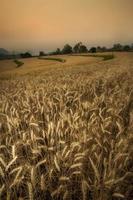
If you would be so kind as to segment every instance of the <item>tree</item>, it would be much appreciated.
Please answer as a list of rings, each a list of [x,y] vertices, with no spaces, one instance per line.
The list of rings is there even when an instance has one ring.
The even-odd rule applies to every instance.
[[[61,52],[60,48],[57,48],[55,52],[56,55],[60,55],[61,53]]]
[[[80,47],[82,44],[82,42],[80,42],[76,44],[73,48],[73,52],[75,53],[79,53],[80,49]]]
[[[28,52],[24,53],[22,53],[20,54],[21,58],[29,58],[33,56]]]
[[[123,46],[119,43],[118,44],[114,44],[112,50],[117,51],[122,51],[123,50]]]
[[[133,52],[133,42],[131,45],[131,49]]]
[[[59,47],[58,49],[57,47],[56,51],[50,52],[49,55],[61,55],[62,53]]]
[[[89,51],[92,53],[96,53],[96,47],[91,47]]]
[[[130,51],[130,49],[131,49],[129,45],[125,45],[123,48],[124,51]]]
[[[85,45],[81,45],[79,49],[79,53],[87,53],[88,51],[87,47]]]
[[[102,52],[102,47],[98,46],[97,45],[96,51],[98,52]]]
[[[73,48],[73,52],[76,53],[87,53],[88,51],[87,47],[86,46],[81,43],[83,42],[80,42],[76,44]]]
[[[47,55],[42,51],[40,51],[39,54],[40,57],[43,56]]]
[[[72,52],[72,47],[68,44],[67,44],[63,47],[62,52],[64,54],[71,54]]]
[[[104,45],[102,48],[102,52],[106,52],[108,50]]]

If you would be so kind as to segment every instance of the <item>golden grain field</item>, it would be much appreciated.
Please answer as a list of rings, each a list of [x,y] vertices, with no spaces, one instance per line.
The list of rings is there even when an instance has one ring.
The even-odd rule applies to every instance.
[[[100,58],[76,56],[61,56],[67,61],[64,63],[53,61],[40,60],[36,58],[27,59],[23,60],[24,64],[21,68],[16,68],[13,61],[0,61],[0,199],[5,200],[122,200],[133,200],[133,97],[133,53],[116,53],[114,59],[105,61]]]

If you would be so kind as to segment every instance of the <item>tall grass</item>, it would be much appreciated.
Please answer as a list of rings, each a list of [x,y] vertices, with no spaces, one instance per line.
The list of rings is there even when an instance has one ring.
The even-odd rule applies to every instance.
[[[124,68],[119,69],[113,68],[109,71],[94,72],[93,77],[88,77],[88,72],[89,68],[86,68],[86,73],[83,73],[83,68],[78,66],[78,68],[70,70],[66,68],[62,70],[40,75],[34,79],[34,77],[7,81],[1,81],[0,88],[0,130],[1,134],[0,145],[0,199],[14,199],[47,200],[51,199],[56,200],[60,199],[67,200],[73,199],[94,200],[127,200],[132,199],[132,179],[133,175],[132,170],[132,156],[133,152],[132,145],[132,119],[133,109],[132,76],[132,70]]]

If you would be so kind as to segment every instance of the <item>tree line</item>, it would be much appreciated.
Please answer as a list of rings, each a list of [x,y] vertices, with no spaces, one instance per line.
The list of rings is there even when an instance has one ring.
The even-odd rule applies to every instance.
[[[128,52],[133,51],[133,44],[131,45],[123,45],[119,43],[118,44],[114,44],[113,47],[109,48],[105,47],[106,46],[100,47],[102,46],[92,47],[88,49],[82,42],[78,42],[78,43],[73,46],[75,47],[73,47],[69,44],[64,45],[64,47],[62,49],[58,48],[57,47],[56,51],[51,52],[47,54],[42,51],[40,51],[39,56],[52,55],[70,54],[74,53],[72,54],[88,53],[106,52],[119,51],[117,52],[126,51]]]
[[[45,53],[44,51],[40,51],[38,56],[40,57],[50,55],[55,55],[72,54],[88,53],[107,52],[114,52],[112,51],[125,52],[123,51],[129,52],[133,51],[133,44],[129,45],[123,45],[119,43],[112,45],[114,46],[110,48],[103,46],[102,47],[100,46],[95,47],[95,46],[88,48],[81,42],[77,42],[73,47],[69,44],[65,44],[63,48],[62,49],[58,48],[54,51],[53,52]],[[3,51],[0,51],[0,59],[4,59],[21,58],[29,58],[34,56],[29,52],[26,52],[18,54],[4,54]],[[1,49],[3,50],[2,47]]]

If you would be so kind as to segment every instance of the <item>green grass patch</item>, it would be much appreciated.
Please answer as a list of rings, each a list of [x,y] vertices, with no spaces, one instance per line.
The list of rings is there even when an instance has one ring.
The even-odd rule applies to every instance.
[[[96,54],[92,55],[94,54],[91,54],[87,55],[81,55],[83,56],[96,57],[104,58],[103,59],[103,61],[110,60],[110,59],[114,59],[116,57],[112,54],[102,54],[104,55],[100,54]]]
[[[14,60],[14,63],[18,66],[16,67],[21,67],[24,63],[18,60]]]
[[[64,63],[65,61],[66,63],[66,60],[61,58],[57,58],[49,57],[44,58],[46,57],[39,57],[39,59],[46,60],[50,60]]]
[[[104,55],[100,57],[104,57],[103,58],[104,61],[112,59],[114,59],[115,56],[112,54],[110,55]]]

